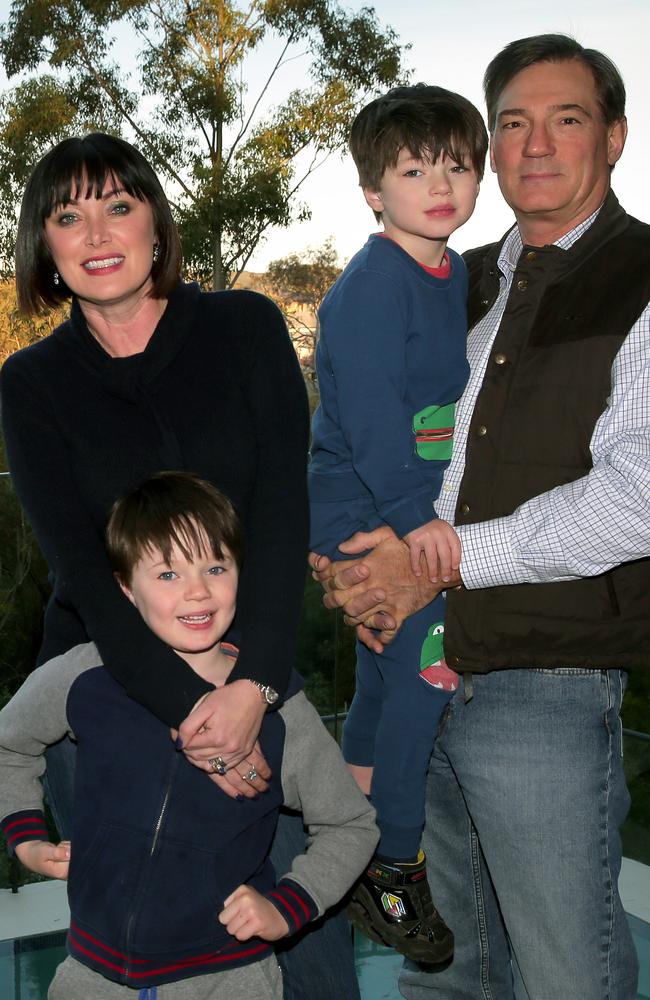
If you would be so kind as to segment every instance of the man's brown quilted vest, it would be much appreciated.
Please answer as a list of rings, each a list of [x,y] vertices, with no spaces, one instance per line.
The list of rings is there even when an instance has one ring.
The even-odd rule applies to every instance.
[[[605,408],[611,389],[611,366],[621,344],[650,299],[650,227],[627,216],[611,193],[594,224],[567,252],[554,247],[524,247],[489,360],[469,429],[465,468],[456,511],[456,523],[460,525],[508,515],[529,498],[584,476],[592,466],[589,444],[596,421]],[[461,588],[448,594],[444,651],[456,670],[477,672],[518,667],[650,668],[650,559],[623,564],[600,576],[558,583],[495,587],[472,591]],[[497,259],[501,244],[494,244],[466,254],[470,277],[469,323],[474,324],[492,307],[499,290]]]

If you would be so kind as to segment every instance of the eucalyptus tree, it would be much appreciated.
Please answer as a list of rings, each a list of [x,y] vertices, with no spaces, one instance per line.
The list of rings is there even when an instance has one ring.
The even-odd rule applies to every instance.
[[[190,272],[218,289],[233,283],[270,226],[285,226],[310,214],[299,198],[300,187],[326,156],[343,147],[351,118],[367,98],[403,79],[403,50],[393,29],[380,25],[372,7],[350,12],[333,0],[58,0],[14,0],[0,32],[0,56],[11,85],[0,100],[0,254],[9,261],[16,206],[29,167],[55,140],[94,129],[117,132],[134,141],[158,170],[176,211]]]

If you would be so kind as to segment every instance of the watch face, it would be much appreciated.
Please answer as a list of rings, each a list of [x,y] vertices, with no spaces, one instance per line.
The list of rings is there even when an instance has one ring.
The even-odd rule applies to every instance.
[[[266,700],[268,704],[274,704],[278,699],[278,692],[269,686],[267,686],[265,692]]]

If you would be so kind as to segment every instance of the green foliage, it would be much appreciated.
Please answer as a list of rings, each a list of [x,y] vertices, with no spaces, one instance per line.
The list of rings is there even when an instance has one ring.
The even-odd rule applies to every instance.
[[[331,238],[319,247],[286,256],[270,263],[264,281],[266,291],[276,302],[283,312],[294,344],[299,353],[310,355],[312,359],[316,341],[316,315],[325,294],[341,273],[337,253]]]
[[[34,667],[41,637],[43,612],[48,593],[46,566],[20,509],[12,489],[10,477],[3,475],[0,479],[0,707],[6,702]],[[6,468],[3,445],[0,438],[0,468]]]
[[[295,198],[300,185],[327,156],[343,147],[352,116],[369,97],[405,78],[401,66],[403,51],[393,30],[380,25],[371,7],[350,14],[332,0],[150,0],[14,0],[0,34],[0,52],[7,74],[18,83],[0,99],[0,257],[9,262],[16,207],[30,167],[55,140],[94,129],[128,134],[155,166],[173,195],[189,272],[217,288],[234,283],[269,226],[283,226],[310,214]],[[259,45],[266,41],[278,56],[254,95],[249,95],[245,81],[259,62]],[[269,88],[275,87],[289,61],[300,59],[300,69],[291,76],[302,84],[269,107]],[[136,79],[132,80],[119,61],[120,36],[134,37],[139,48]]]
[[[631,671],[628,676],[628,685],[623,705],[622,713],[623,723],[626,728],[640,732],[650,734],[650,673]]]
[[[13,282],[0,283],[0,366],[12,354],[19,349],[29,345],[45,337],[58,325],[66,319],[68,310],[66,306],[51,310],[47,315],[29,318],[22,317],[19,313],[17,307],[15,287]]]
[[[299,630],[296,668],[305,680],[306,693],[321,715],[347,710],[354,693],[355,653],[353,630],[342,625],[339,615],[325,609],[322,603],[322,588],[309,577],[306,582],[301,620]]]

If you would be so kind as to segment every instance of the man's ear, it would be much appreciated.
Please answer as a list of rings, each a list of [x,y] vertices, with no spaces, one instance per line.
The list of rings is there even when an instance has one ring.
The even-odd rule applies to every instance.
[[[489,153],[490,167],[492,172],[496,173],[497,169],[495,163],[493,143],[494,141],[494,137],[493,135],[490,136]]]
[[[611,168],[614,166],[622,154],[626,140],[628,130],[626,117],[623,117],[608,127],[608,162]]]
[[[135,607],[135,600],[132,592],[129,586],[119,573],[115,572],[113,575],[123,593]]]
[[[372,190],[368,188],[363,188],[363,192],[366,202],[374,212],[382,213],[384,209],[383,201],[381,197],[380,192]]]

